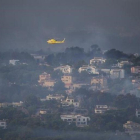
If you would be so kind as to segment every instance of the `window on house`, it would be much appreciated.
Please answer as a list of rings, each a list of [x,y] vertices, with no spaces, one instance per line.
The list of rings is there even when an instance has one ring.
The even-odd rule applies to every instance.
[[[5,123],[1,123],[1,125],[5,125]]]
[[[81,122],[81,124],[86,124],[86,122]]]

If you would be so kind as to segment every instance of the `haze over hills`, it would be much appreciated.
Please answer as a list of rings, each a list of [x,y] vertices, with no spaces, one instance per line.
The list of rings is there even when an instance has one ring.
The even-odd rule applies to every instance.
[[[47,49],[51,46],[46,43],[46,40],[52,38],[60,39],[66,38],[66,43],[59,45],[53,50],[61,50],[67,47],[75,46],[84,47],[85,49],[93,44],[98,44],[102,49],[106,49],[115,48],[127,52],[140,52],[139,45],[140,47],[140,14],[140,0],[114,0],[116,1],[108,0],[104,1],[104,0],[58,0],[29,0],[31,1],[25,0],[1,0],[0,3],[0,52],[8,49],[31,50]]]

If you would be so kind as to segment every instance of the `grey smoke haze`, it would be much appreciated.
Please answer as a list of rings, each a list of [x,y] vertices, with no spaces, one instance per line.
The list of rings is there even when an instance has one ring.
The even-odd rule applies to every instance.
[[[0,51],[7,49],[13,49],[15,48],[27,50],[35,49],[37,50],[41,49],[45,49],[51,46],[46,43],[46,40],[52,38],[60,39],[66,38],[66,43],[64,44],[58,45],[60,50],[66,47],[77,46],[87,48],[93,44],[97,44],[103,49],[107,49],[114,48],[122,50],[126,52],[140,52],[140,0],[0,0]]]

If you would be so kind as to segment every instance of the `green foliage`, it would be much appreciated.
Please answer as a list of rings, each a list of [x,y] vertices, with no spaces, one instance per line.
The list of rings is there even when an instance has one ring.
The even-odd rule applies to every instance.
[[[53,71],[51,74],[52,79],[55,79],[60,80],[61,78],[62,75],[63,77],[63,73],[59,70],[55,70],[57,71]]]
[[[53,66],[57,67],[55,66],[65,65],[67,64],[72,65],[81,60],[82,59],[86,58],[85,57],[84,49],[79,47],[70,47],[72,48],[67,48],[66,47],[65,52],[61,53],[53,54],[48,55],[45,59],[45,60],[49,65]]]
[[[100,66],[103,68],[111,68],[113,66],[111,65],[117,64],[117,60],[115,59],[106,59],[105,63],[104,63]]]
[[[44,101],[42,104],[42,106],[43,108],[55,110],[60,108],[61,104],[61,103],[55,100],[46,100],[48,101]]]
[[[135,95],[127,94],[125,95],[118,95],[116,99],[115,100],[115,106],[119,108],[125,108],[130,107],[135,108],[135,109],[140,107],[140,102],[136,96]]]
[[[119,94],[123,92],[125,93],[129,93],[131,90],[135,89],[130,80],[131,79],[108,79],[108,85],[109,91],[110,93],[118,95]]]
[[[112,50],[107,50],[109,51],[105,52],[105,54],[104,54],[106,58],[113,59],[127,58],[128,58],[128,55],[120,51],[115,49],[110,49]]]
[[[81,60],[77,62],[74,64],[74,67],[76,70],[80,68],[81,66],[86,65],[88,64],[83,60]]]
[[[65,84],[60,80],[56,82],[53,88],[55,93],[56,91],[58,94],[58,90],[60,94],[62,91],[62,94],[64,90],[65,92],[66,87],[65,89]]]

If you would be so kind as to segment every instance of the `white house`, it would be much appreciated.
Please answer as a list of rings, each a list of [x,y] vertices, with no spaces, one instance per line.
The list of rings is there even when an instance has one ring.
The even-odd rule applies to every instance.
[[[33,56],[35,60],[39,61],[43,61],[47,55],[41,55],[35,54],[31,54],[31,56]]]
[[[111,69],[110,74],[110,78],[114,79],[119,78],[124,78],[125,76],[125,70],[123,69]]]
[[[88,65],[84,65],[78,69],[79,74],[80,73],[84,71],[86,71],[89,66]]]
[[[136,109],[136,117],[140,118],[140,109]]]
[[[61,70],[63,74],[64,73],[68,73],[68,74],[72,72],[72,68],[68,65],[64,66],[61,66],[53,69],[56,70]]]
[[[122,68],[124,65],[129,65],[133,64],[128,61],[122,61],[118,63],[118,67]]]
[[[95,66],[84,65],[78,69],[79,74],[80,73],[84,71],[88,72],[90,74],[99,74],[98,69],[97,70]]]
[[[62,104],[62,106],[68,106],[73,105],[75,107],[79,107],[80,105],[80,103],[79,102],[74,100],[74,98],[67,97],[67,99],[66,100],[61,102]]]
[[[19,62],[19,60],[9,60],[9,64],[13,65],[17,65]]]
[[[106,105],[96,105],[95,110],[95,114],[102,114],[109,110],[115,110],[118,109],[114,107],[110,107]]]
[[[19,107],[23,105],[23,102],[21,101],[19,102],[12,102],[13,107]]]
[[[102,114],[106,111],[108,110],[108,106],[106,105],[96,105],[95,109],[95,113],[98,114]]]
[[[101,69],[101,71],[107,74],[110,74],[111,69]]]
[[[64,121],[68,122],[70,125],[73,121],[75,123],[77,127],[83,127],[88,126],[88,121],[90,121],[90,117],[86,117],[81,115],[61,115],[60,118]]]
[[[65,97],[62,95],[54,94],[56,95],[52,95],[48,94],[50,95],[46,96],[46,100],[63,100]]]
[[[90,62],[91,65],[96,64],[96,65],[105,63],[106,59],[105,59],[102,57],[94,57],[94,59],[91,59]]]
[[[6,129],[7,125],[6,120],[0,120],[0,126],[1,128]]]
[[[138,123],[133,122],[131,121],[127,121],[127,123],[123,124],[124,130],[125,128],[125,133],[127,133],[131,135],[134,134],[140,134],[140,124]]]
[[[124,78],[125,76],[125,70],[123,69],[101,69],[101,71],[106,73],[107,74],[111,76],[109,77],[113,79],[120,78]]]

